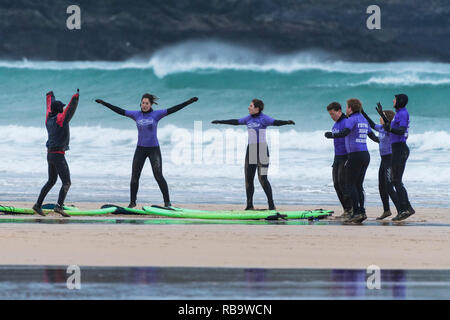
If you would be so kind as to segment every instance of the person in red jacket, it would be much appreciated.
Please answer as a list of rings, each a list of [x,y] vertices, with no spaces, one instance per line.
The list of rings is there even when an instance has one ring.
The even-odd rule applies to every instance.
[[[77,89],[77,93],[73,95],[69,103],[66,107],[61,101],[55,99],[53,91],[46,93],[46,126],[48,134],[48,139],[46,144],[47,150],[48,173],[49,177],[47,182],[42,189],[37,201],[32,208],[35,213],[44,216],[42,209],[42,204],[47,194],[56,183],[59,176],[62,181],[62,186],[60,190],[57,204],[55,206],[54,211],[65,217],[70,217],[63,209],[65,199],[71,184],[69,168],[65,158],[65,151],[69,150],[70,133],[69,124],[77,108],[79,99],[79,89]]]

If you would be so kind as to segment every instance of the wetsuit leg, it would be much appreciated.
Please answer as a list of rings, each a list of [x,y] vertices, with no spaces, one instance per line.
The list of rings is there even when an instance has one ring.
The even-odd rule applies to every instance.
[[[160,148],[159,146],[155,147],[151,147],[147,148],[148,150],[148,154],[152,168],[153,174],[163,195],[165,205],[170,205],[170,200],[167,182],[166,181],[162,173],[162,160]]]
[[[64,155],[62,154],[55,154],[57,153],[51,155],[55,159],[54,162],[58,175],[62,181],[62,185],[59,194],[58,201],[59,206],[63,206],[66,197],[69,189],[71,185],[70,172],[67,162]]]
[[[367,166],[364,170],[365,160],[365,156],[362,155],[363,152],[356,152],[348,154],[348,159],[346,163],[347,185],[349,189],[352,205],[353,210],[353,214],[359,213],[360,203],[364,203],[364,193],[361,200],[361,187],[364,177]],[[367,163],[368,166],[368,160]]]
[[[247,149],[245,161],[245,169],[244,167],[245,175],[245,182],[247,201],[247,207],[253,207],[254,184],[254,179],[256,172],[257,168],[257,164],[250,164],[249,161],[249,147],[247,147]]]
[[[361,166],[360,169],[356,183],[357,193],[358,191],[359,212],[364,212],[365,214],[365,208],[364,204],[365,200],[365,194],[363,186],[364,181],[366,172],[370,162],[370,156],[369,152],[365,151],[359,154]]]
[[[130,201],[132,202],[136,202],[137,194],[139,186],[139,181],[141,173],[147,157],[147,154],[144,147],[137,146],[133,159],[132,170],[132,175],[130,183]]]
[[[268,180],[267,175],[269,164],[264,164],[258,163],[258,179],[265,193],[268,200],[268,202],[269,208],[273,208],[274,206],[272,190],[271,186]],[[269,157],[268,148],[267,150],[267,157]]]
[[[42,204],[46,196],[51,189],[56,183],[57,181],[58,173],[49,152],[47,155],[48,169],[48,180],[41,190],[40,194],[36,203],[40,206],[42,206]]]
[[[392,179],[392,154],[382,156],[379,172],[379,190],[381,199],[382,199],[384,211],[390,210],[389,199],[390,197],[394,204],[398,213],[400,209],[398,205],[398,199],[396,191],[394,189]]]
[[[386,177],[387,171],[386,173],[387,170],[384,158],[386,156],[382,156],[382,158],[379,169],[378,174],[378,185],[380,197],[382,201],[383,207],[384,212],[389,211],[390,211],[389,199],[388,188],[387,175]]]
[[[392,159],[392,170],[393,184],[396,190],[401,211],[406,210],[410,207],[408,196],[406,189],[403,184],[402,179],[406,164],[406,162],[409,156],[409,149],[405,143],[396,143],[392,145],[393,156]]]
[[[348,210],[352,207],[346,184],[345,168],[344,166],[348,156],[338,156],[340,157],[335,157],[332,168],[332,176],[335,190],[339,200],[344,210]]]

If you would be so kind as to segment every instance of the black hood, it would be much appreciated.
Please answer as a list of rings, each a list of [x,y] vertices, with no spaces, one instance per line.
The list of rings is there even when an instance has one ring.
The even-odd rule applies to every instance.
[[[408,102],[408,96],[405,94],[398,94],[394,96],[397,98],[396,99],[396,103],[394,107],[397,109],[398,109],[402,108],[406,106]]]
[[[53,102],[52,101],[51,108],[51,113],[53,114],[62,113],[65,105],[61,101],[57,100]]]

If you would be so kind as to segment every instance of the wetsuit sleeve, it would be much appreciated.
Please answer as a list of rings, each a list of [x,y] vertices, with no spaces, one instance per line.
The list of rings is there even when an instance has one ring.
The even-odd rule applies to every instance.
[[[179,104],[167,109],[167,114],[169,115],[178,111],[198,100],[198,98],[194,97],[180,104]]]
[[[361,112],[361,113],[365,118],[368,122],[371,128],[376,130],[375,126],[376,126],[373,120],[371,119],[370,118],[362,109]]]
[[[240,119],[232,119],[228,120],[215,120],[211,122],[214,124],[221,124],[238,125],[243,124],[245,123],[240,123]]]
[[[348,135],[351,131],[349,128],[344,128],[343,130],[337,133],[334,133],[332,134],[332,138],[342,138]]]
[[[380,142],[379,138],[374,134],[375,133],[371,131],[371,132],[368,133],[368,137],[375,142],[378,143]]]
[[[274,126],[280,126],[292,124],[296,124],[291,120],[286,120],[288,121],[280,120],[273,120],[275,121],[271,124]]]
[[[389,128],[389,130],[388,131],[397,135],[404,135],[406,131],[406,127],[401,127],[397,128]]]
[[[55,97],[53,91],[51,91],[46,94],[46,119],[47,119],[49,114],[51,111],[51,104],[55,101]]]
[[[100,100],[96,100],[96,102],[101,104],[105,106],[110,109],[116,113],[121,115],[126,116],[126,110],[125,110],[121,108],[110,104],[104,101]]]
[[[383,129],[383,125],[377,124],[376,124],[373,129],[377,131],[378,132],[380,132],[381,129]]]
[[[397,135],[404,135],[407,129],[408,125],[408,121],[407,117],[398,113],[397,113],[394,119],[397,128],[392,128],[391,125],[387,126],[388,131]]]
[[[77,108],[79,99],[79,94],[77,93],[72,96],[72,97],[68,105],[67,105],[62,113],[58,114],[56,123],[60,126],[62,127],[70,121],[74,114]]]

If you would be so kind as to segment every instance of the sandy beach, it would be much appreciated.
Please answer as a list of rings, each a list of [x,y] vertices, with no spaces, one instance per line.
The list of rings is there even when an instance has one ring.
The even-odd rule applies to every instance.
[[[408,269],[450,269],[450,256],[447,251],[450,246],[450,208],[417,208],[416,214],[402,223],[392,224],[389,220],[385,223],[365,225],[245,225],[210,224],[201,225],[183,224],[170,225],[96,224],[49,224],[27,223],[0,223],[0,239],[2,246],[0,265],[66,265],[73,264],[91,266],[174,266],[290,268],[366,268],[370,265],[376,265],[381,268]],[[208,209],[242,209],[240,205],[176,204],[181,207]],[[368,222],[374,222],[381,209],[370,207],[368,211]],[[95,209],[100,207],[101,203],[75,203],[80,209]],[[278,206],[279,210],[314,209],[318,206]],[[1,205],[21,207],[31,207],[32,203],[10,202]],[[126,216],[127,219],[157,219],[150,216]],[[42,219],[64,219],[54,212]],[[95,217],[95,219],[125,218],[116,215]],[[0,220],[18,216],[0,214]],[[337,207],[325,207],[334,210],[338,216],[342,211]],[[28,220],[35,216],[20,215]],[[72,220],[93,218],[71,217]]]

